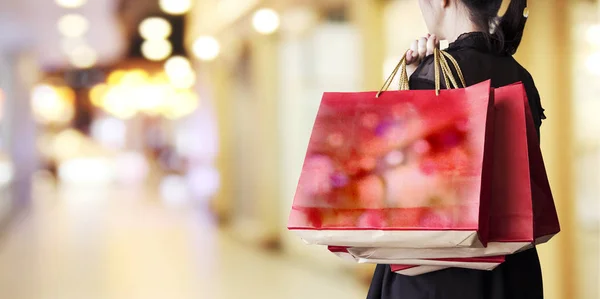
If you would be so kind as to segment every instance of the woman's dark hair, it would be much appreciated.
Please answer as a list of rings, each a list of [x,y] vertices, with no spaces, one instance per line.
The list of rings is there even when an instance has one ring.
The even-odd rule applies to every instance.
[[[502,4],[502,0],[461,0],[471,12],[471,19],[481,29],[489,32],[491,25],[494,30],[491,36],[494,48],[501,52],[511,55],[515,53],[521,41],[527,18],[524,14],[527,4],[527,0],[510,0],[510,3],[504,15],[499,18],[498,13]]]

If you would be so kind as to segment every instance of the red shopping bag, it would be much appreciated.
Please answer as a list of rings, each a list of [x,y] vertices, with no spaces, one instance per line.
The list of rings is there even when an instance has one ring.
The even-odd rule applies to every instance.
[[[491,183],[493,136],[493,103],[489,81],[464,89],[444,90],[438,97],[434,91],[421,90],[385,92],[378,99],[375,92],[349,93],[324,93],[314,126],[287,226],[310,244],[346,246],[370,246],[426,248],[481,246],[487,244]]]
[[[492,208],[490,223],[490,240],[494,242],[513,243],[517,248],[519,243],[527,243],[514,251],[545,242],[560,231],[560,226],[537,135],[525,89],[522,83],[518,83],[495,90],[496,120],[496,142],[510,141],[514,148],[508,148],[504,151],[495,150],[495,155],[501,155],[500,162],[510,163],[510,167],[494,167],[494,180],[500,179],[499,186],[494,188],[494,196],[491,204]],[[525,135],[525,139],[514,137]],[[529,168],[523,167],[522,162]],[[526,146],[527,150],[523,151]]]
[[[491,203],[490,222],[490,238],[493,242],[516,243],[515,251],[533,242],[533,216],[529,150],[525,108],[526,99],[522,84],[515,84],[500,88],[494,89],[495,105],[495,141],[493,183],[493,195]]]
[[[561,230],[557,211],[549,182],[541,149],[539,145],[538,138],[530,107],[529,106],[524,87],[522,85],[522,91],[524,95],[525,111],[526,115],[531,177],[532,198],[534,217],[534,236],[536,245],[542,244],[547,242]]]
[[[415,250],[400,248],[350,248],[349,250],[360,262],[383,263],[395,263],[407,258],[431,258],[506,255],[544,243],[560,231],[560,227],[539,144],[538,138],[523,84],[519,83],[494,90],[495,104],[495,123],[494,176],[492,203],[491,202],[489,241],[487,248],[463,248],[450,250],[428,249]]]

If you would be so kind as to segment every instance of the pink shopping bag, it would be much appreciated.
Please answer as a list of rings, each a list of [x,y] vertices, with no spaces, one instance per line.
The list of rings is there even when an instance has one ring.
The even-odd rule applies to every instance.
[[[374,92],[352,93],[325,93],[316,119],[287,227],[309,243],[323,245],[428,248],[482,247],[487,244],[491,186],[494,114],[489,81],[463,89],[443,90],[438,97],[434,91],[396,91],[383,93],[379,99]]]

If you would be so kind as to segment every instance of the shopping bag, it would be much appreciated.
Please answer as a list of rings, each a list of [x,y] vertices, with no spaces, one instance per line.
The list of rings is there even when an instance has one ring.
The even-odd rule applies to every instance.
[[[459,268],[492,271],[505,261],[505,256],[499,256],[497,257],[472,258],[456,259],[447,259],[425,260],[408,261],[407,264],[401,265],[391,265],[391,270],[396,273],[406,275],[406,271],[411,267],[434,267],[435,271],[448,268]],[[421,274],[427,273],[432,271],[425,272],[426,269],[420,269]]]
[[[491,182],[493,139],[493,103],[489,81],[462,89],[445,90],[439,93],[425,90],[384,92],[378,99],[376,92],[344,93],[325,93],[318,111],[287,226],[309,244],[344,246],[372,246],[417,248],[482,247],[487,244]]]
[[[496,268],[505,261],[505,256],[496,256],[494,257],[485,257],[463,258],[458,258],[450,259],[452,258],[442,259],[410,259],[402,260],[402,265],[432,266],[451,268],[460,268],[478,270],[485,270],[490,271]]]
[[[428,259],[416,258],[410,258],[398,260],[396,261],[401,264],[392,265],[392,269],[402,268],[400,271],[411,269],[410,272],[413,273],[419,272],[419,274],[430,272],[431,269],[438,268],[449,268],[454,267],[478,270],[492,270],[505,261],[505,256],[492,256],[490,257],[451,258]],[[328,250],[344,260],[355,262],[360,260],[351,254],[346,247],[334,246],[328,246]],[[416,269],[414,268],[420,266],[425,266],[425,268]],[[433,268],[426,268],[428,267],[435,267]]]
[[[449,267],[435,266],[425,266],[405,265],[391,265],[391,270],[397,274],[399,274],[407,276],[417,276],[442,270],[446,269]]]
[[[531,183],[533,203],[534,219],[534,229],[535,245],[539,245],[547,242],[560,232],[560,224],[547,174],[542,152],[538,142],[539,138],[537,134],[531,111],[526,95],[526,90],[522,87],[524,98],[528,137],[531,177]]]
[[[539,144],[524,87],[521,82],[494,90],[495,112],[495,145],[493,194],[491,203],[489,241],[487,248],[463,248],[450,250],[428,249],[415,250],[402,248],[348,248],[350,253],[364,263],[396,263],[408,258],[431,258],[506,255],[530,248],[535,245],[544,243],[560,231],[560,227]]]
[[[357,262],[359,260],[358,259],[348,252],[348,248],[347,247],[337,246],[328,246],[328,250],[335,255],[344,260],[353,262]]]

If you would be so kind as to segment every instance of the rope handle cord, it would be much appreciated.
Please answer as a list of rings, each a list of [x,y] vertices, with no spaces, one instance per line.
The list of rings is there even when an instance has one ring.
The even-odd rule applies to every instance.
[[[443,77],[446,88],[462,88],[466,87],[465,79],[456,59],[446,52],[436,48],[434,51],[435,87],[436,95],[439,95],[441,87],[441,80]],[[399,85],[399,90],[409,90],[409,80],[407,72],[406,54],[404,54],[399,62],[376,95],[378,99],[381,95],[381,94],[389,89],[398,72],[400,72]],[[452,72],[448,60],[450,62],[456,71],[460,81],[460,86],[458,83]]]

